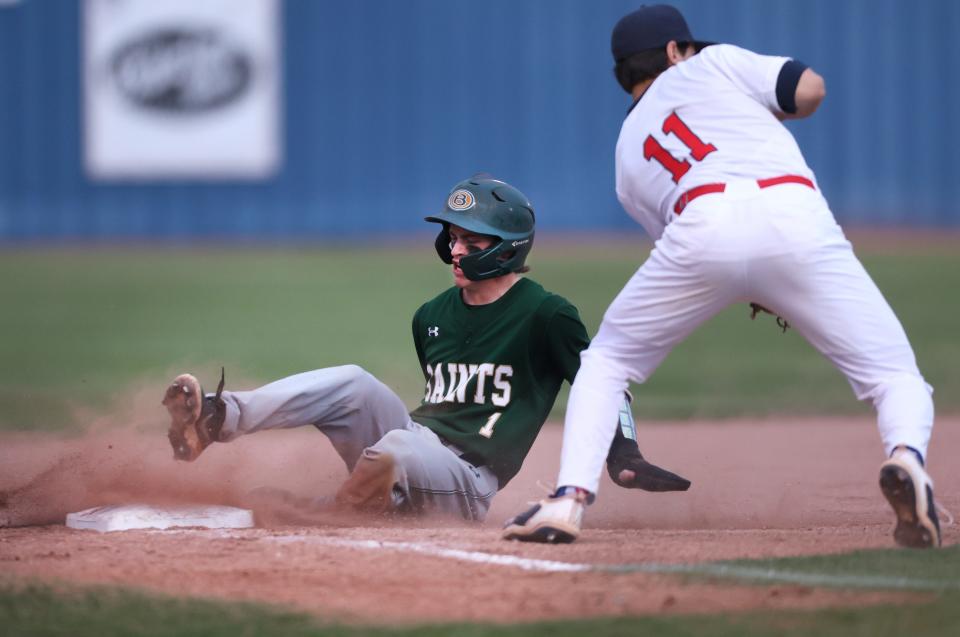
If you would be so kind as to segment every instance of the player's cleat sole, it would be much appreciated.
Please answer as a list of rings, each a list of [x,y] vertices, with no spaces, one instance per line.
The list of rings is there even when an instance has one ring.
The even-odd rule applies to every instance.
[[[507,521],[502,532],[502,539],[529,542],[552,543],[570,543],[576,540],[580,533],[584,504],[575,497],[569,495],[542,500],[523,513]]]
[[[168,430],[168,438],[173,449],[175,459],[189,461],[196,459],[204,449],[212,443],[219,440],[226,413],[226,406],[221,397],[223,390],[225,377],[223,369],[216,393],[209,396],[205,395],[198,380],[192,374],[182,374],[177,376],[165,392],[162,403],[167,409],[172,421]]]
[[[894,532],[894,539],[898,545],[913,548],[926,548],[939,547],[941,543],[940,529],[933,495],[932,482],[916,457],[911,451],[898,451],[881,466],[879,482],[883,494],[894,510],[897,520]]]
[[[192,461],[201,453],[204,447],[197,432],[196,424],[200,417],[202,409],[203,395],[199,381],[191,374],[178,375],[166,390],[162,403],[166,407],[171,419],[168,431],[168,437],[173,448],[176,459]]]

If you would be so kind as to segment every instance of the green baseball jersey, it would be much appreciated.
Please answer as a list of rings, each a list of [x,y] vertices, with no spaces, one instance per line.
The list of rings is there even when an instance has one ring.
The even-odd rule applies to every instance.
[[[469,462],[488,467],[497,475],[501,489],[516,474],[548,415],[563,381],[572,382],[580,365],[579,354],[590,342],[576,308],[564,298],[548,292],[536,282],[523,277],[499,299],[487,305],[471,306],[464,303],[457,287],[449,289],[419,308],[413,319],[413,338],[426,381],[425,394],[420,406],[410,413],[413,420],[429,428],[462,451]]]

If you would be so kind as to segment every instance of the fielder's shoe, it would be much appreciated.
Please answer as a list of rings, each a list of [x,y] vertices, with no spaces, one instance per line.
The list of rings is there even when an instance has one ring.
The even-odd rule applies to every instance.
[[[552,496],[540,501],[523,513],[510,519],[505,523],[502,535],[503,539],[510,540],[551,543],[571,543],[579,536],[583,513],[589,494],[585,490],[566,487],[562,487]]]
[[[224,384],[224,369],[215,394],[211,396],[205,395],[198,380],[192,374],[182,374],[176,377],[166,391],[162,403],[167,409],[171,418],[168,437],[174,452],[175,459],[189,461],[196,459],[204,449],[213,442],[218,441],[226,412],[226,406],[221,397]]]
[[[918,455],[913,450],[903,447],[897,447],[890,458],[881,465],[879,481],[881,489],[896,514],[897,522],[894,532],[895,541],[901,546],[919,548],[939,547],[941,543],[940,528],[933,493],[933,483],[924,469]]]

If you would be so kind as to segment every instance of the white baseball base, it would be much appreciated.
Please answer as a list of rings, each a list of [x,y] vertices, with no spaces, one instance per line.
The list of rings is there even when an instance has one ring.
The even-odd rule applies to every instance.
[[[128,504],[97,507],[74,513],[69,513],[66,517],[66,526],[70,528],[106,532],[140,529],[165,529],[183,527],[227,528],[250,528],[255,525],[252,511],[234,507],[214,505],[160,506],[141,504]]]

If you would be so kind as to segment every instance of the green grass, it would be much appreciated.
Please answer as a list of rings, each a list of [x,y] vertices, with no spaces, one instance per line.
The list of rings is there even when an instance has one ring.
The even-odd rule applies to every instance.
[[[105,587],[52,586],[0,580],[0,625],[6,635],[74,635],[78,637],[120,635],[174,636],[205,635],[210,637],[244,635],[427,637],[445,635],[513,637],[522,635],[552,637],[660,635],[673,636],[699,635],[704,637],[789,635],[860,636],[921,636],[956,634],[960,629],[960,545],[933,551],[891,549],[859,551],[838,555],[719,562],[714,565],[747,567],[785,574],[803,573],[836,576],[876,577],[940,584],[924,587],[929,601],[875,606],[795,611],[759,611],[706,615],[603,618],[515,625],[461,624],[428,625],[399,628],[340,625],[291,611],[262,604],[186,599]],[[908,586],[856,586],[858,588],[913,590]],[[727,578],[709,577],[718,586],[727,581],[744,582],[742,577]],[[610,575],[610,589],[618,587],[618,576]],[[761,583],[774,584],[791,580],[770,578]]]
[[[417,306],[449,285],[449,275],[428,246],[288,249],[242,248],[171,249],[138,247],[17,249],[0,252],[0,429],[75,429],[91,410],[109,412],[136,388],[163,384],[176,372],[191,370],[212,386],[220,365],[225,365],[232,388],[247,388],[294,372],[343,363],[359,363],[392,386],[411,407],[420,397],[422,385],[410,336],[410,319]],[[868,408],[857,403],[843,378],[793,331],[782,336],[769,316],[750,322],[746,305],[730,308],[681,344],[637,395],[635,406],[639,419],[868,413]],[[960,255],[941,250],[928,254],[918,249],[911,253],[865,253],[863,260],[905,324],[926,377],[936,388],[938,413],[960,412],[960,377],[952,372],[960,353],[954,320],[960,310]],[[609,245],[542,245],[534,252],[532,277],[575,302],[592,334],[607,305],[647,254],[646,246],[617,241]]]
[[[253,604],[231,604],[200,600],[171,598],[102,587],[91,588],[67,587],[52,588],[40,584],[20,586],[11,584],[0,588],[0,624],[4,635],[31,636],[36,635],[103,636],[116,635],[161,636],[174,635],[186,637],[190,636],[229,637],[249,635],[289,635],[294,636],[319,634],[317,623],[309,617]]]
[[[113,635],[162,637],[167,636],[241,637],[263,635],[346,637],[436,637],[450,635],[466,637],[578,637],[587,634],[597,637],[633,637],[637,635],[723,637],[816,635],[821,636],[919,637],[954,634],[960,629],[960,595],[943,595],[927,603],[803,611],[763,611],[718,615],[673,615],[569,620],[518,625],[454,624],[416,626],[400,628],[348,626],[329,623],[301,614],[257,604],[233,604],[203,600],[184,600],[105,588],[71,589],[30,586],[0,585],[0,623],[4,634],[22,636],[108,637]]]
[[[767,585],[779,583],[835,588],[948,592],[955,597],[960,593],[960,544],[933,551],[890,549],[875,549],[855,551],[839,555],[820,555],[752,560],[736,560],[690,565],[690,570],[683,573],[692,579],[733,580]],[[631,572],[627,564],[622,571]]]

